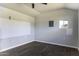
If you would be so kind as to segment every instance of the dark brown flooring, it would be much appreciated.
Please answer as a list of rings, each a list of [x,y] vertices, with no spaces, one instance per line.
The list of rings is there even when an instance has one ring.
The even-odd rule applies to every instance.
[[[54,45],[49,44],[40,42],[32,42],[30,43],[19,47],[9,50],[8,50],[4,52],[0,53],[1,56],[79,56],[79,51],[78,53],[77,49],[66,47],[62,46]]]

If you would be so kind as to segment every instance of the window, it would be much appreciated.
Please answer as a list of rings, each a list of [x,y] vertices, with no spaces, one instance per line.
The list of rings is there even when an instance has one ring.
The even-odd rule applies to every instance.
[[[68,21],[60,20],[59,23],[59,28],[68,28]]]

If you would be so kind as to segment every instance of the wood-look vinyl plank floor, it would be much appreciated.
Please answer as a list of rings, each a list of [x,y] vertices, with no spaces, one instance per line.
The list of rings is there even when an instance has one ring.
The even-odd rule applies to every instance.
[[[2,56],[79,56],[79,53],[77,49],[67,47],[56,45],[44,43],[42,42],[38,42],[34,41],[34,42],[29,43],[15,48],[5,51],[1,53],[0,54]]]

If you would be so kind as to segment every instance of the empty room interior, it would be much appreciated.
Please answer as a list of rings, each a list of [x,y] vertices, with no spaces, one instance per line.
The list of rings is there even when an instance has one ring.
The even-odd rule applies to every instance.
[[[0,56],[79,56],[79,45],[78,32],[79,34],[78,26],[79,18],[78,20],[79,10],[79,3],[0,3]]]

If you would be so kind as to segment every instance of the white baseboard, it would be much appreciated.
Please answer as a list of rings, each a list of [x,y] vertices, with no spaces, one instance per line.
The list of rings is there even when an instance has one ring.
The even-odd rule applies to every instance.
[[[30,41],[29,41],[18,45],[7,48],[0,50],[0,52],[3,52],[7,50],[15,48],[25,44],[27,44],[34,41],[34,40]]]
[[[36,40],[34,41],[41,42],[48,43],[49,44],[53,44],[63,46],[73,48],[78,49],[78,47],[66,45],[61,44],[57,43],[50,42],[42,41]]]

